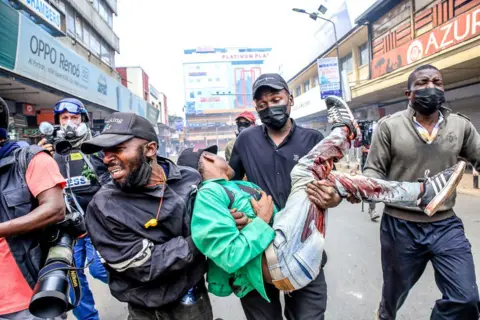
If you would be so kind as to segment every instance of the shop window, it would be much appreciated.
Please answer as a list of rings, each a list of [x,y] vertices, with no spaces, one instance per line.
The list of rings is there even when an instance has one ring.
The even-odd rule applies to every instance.
[[[100,42],[98,37],[93,31],[90,36],[90,49],[95,55],[100,56],[100,50],[101,52],[100,46]]]
[[[75,33],[78,39],[83,40],[83,33],[82,22],[81,18],[77,15],[76,14],[75,23]]]
[[[368,43],[365,43],[359,47],[359,65],[362,66],[368,64],[369,58],[369,56]]]
[[[351,53],[349,54],[340,60],[341,70],[342,71],[347,71],[347,73],[354,71],[353,70],[353,62],[352,55]]]
[[[107,46],[103,43],[101,45],[101,60],[106,63],[106,64],[111,65],[111,60],[110,51],[109,51]]]
[[[319,80],[317,75],[316,77],[314,77],[312,78],[313,86],[313,87],[317,87],[319,84]]]
[[[295,91],[295,95],[296,97],[301,95],[302,94],[301,87],[299,86],[297,87],[296,87]]]
[[[84,23],[83,34],[83,42],[86,46],[86,47],[90,49],[90,31],[88,26]]]
[[[93,0],[91,1],[92,5],[97,12],[98,12],[99,8],[99,0]]]
[[[99,13],[102,18],[106,21],[108,20],[108,12],[106,6],[101,2],[99,2]]]
[[[75,21],[74,14],[73,10],[69,7],[67,5],[66,12],[66,25],[67,33],[69,33],[71,35],[75,35]]]
[[[308,92],[310,89],[310,80],[306,80],[304,83],[304,92]]]

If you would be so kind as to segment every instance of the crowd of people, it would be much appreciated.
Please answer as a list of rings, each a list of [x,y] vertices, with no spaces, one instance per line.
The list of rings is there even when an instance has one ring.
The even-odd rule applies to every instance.
[[[335,165],[361,136],[359,126],[347,104],[338,97],[328,97],[325,101],[332,130],[326,138],[318,131],[298,126],[290,116],[294,100],[284,79],[279,74],[264,74],[255,81],[252,89],[255,107],[262,124],[255,126],[256,116],[246,111],[236,118],[238,130],[236,139],[227,146],[226,160],[218,155],[217,145],[202,149],[186,148],[175,163],[158,153],[159,140],[152,125],[145,119],[133,113],[113,112],[100,134],[92,138],[87,111],[81,101],[72,98],[62,99],[54,107],[57,138],[69,141],[72,149],[65,156],[50,139],[44,139],[37,145],[20,145],[8,138],[8,106],[0,99],[0,271],[0,319],[40,319],[29,311],[30,301],[49,250],[44,231],[65,219],[65,189],[73,193],[85,218],[87,233],[76,239],[73,252],[82,292],[80,303],[72,310],[77,320],[100,319],[83,269],[88,266],[91,275],[106,284],[115,298],[128,304],[129,319],[213,320],[213,312],[208,293],[221,297],[236,294],[247,319],[324,319],[327,306],[327,285],[324,270],[328,258],[325,250],[327,209],[335,207],[344,199],[352,203],[386,203],[380,226],[383,284],[382,295],[375,318],[393,320],[410,290],[423,273],[428,262],[432,262],[438,287],[442,294],[432,311],[432,319],[478,319],[480,303],[471,248],[460,218],[454,213],[455,191],[468,162],[480,171],[480,136],[469,119],[448,109],[445,99],[442,73],[432,65],[425,65],[414,70],[408,79],[405,110],[380,119],[366,147],[363,176],[336,172]],[[280,293],[285,293],[285,309],[280,304]]]

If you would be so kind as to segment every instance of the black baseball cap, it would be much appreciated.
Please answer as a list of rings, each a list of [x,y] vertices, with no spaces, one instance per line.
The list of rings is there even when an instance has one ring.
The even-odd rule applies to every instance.
[[[194,170],[198,170],[198,166],[200,158],[202,153],[206,151],[215,154],[217,154],[218,150],[218,148],[215,144],[204,149],[200,149],[196,150],[192,148],[188,148],[183,151],[180,155],[177,161],[177,165],[183,166],[187,166],[196,169]]]
[[[254,99],[259,98],[255,95],[257,95],[259,89],[264,86],[272,88],[276,90],[280,90],[284,89],[288,92],[289,92],[289,88],[287,82],[285,81],[283,77],[278,74],[274,73],[266,73],[268,74],[263,74],[254,82],[253,87],[253,97]]]
[[[105,121],[105,127],[101,134],[94,138],[83,143],[81,149],[85,154],[89,154],[97,152],[103,149],[113,147],[125,142],[135,137],[138,138],[144,139],[150,142],[153,141],[158,144],[158,138],[152,124],[146,119],[133,113],[121,112],[114,112],[108,120]]]

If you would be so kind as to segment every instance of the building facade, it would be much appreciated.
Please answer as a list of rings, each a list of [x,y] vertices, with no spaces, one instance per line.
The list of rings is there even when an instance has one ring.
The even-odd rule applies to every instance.
[[[480,131],[480,113],[478,107],[480,99],[480,0],[415,0],[389,1],[385,0],[367,10],[356,22],[369,25],[369,44],[371,51],[370,80],[352,89],[352,98],[356,106],[365,105],[369,108],[378,108],[380,115],[387,115],[406,108],[406,101],[404,97],[408,75],[417,67],[424,64],[430,64],[440,69],[443,75],[448,107],[469,117],[476,128]]]
[[[409,74],[420,65],[431,64],[440,69],[444,76],[444,82],[448,107],[469,117],[476,128],[480,131],[480,113],[477,106],[480,102],[480,11],[480,0],[380,0],[356,19],[356,26],[339,40],[340,68],[348,79],[348,84],[343,88],[356,117],[360,119],[376,120],[406,108],[407,101],[404,95]],[[320,97],[317,60],[306,66],[288,81],[295,100],[291,115],[302,125],[328,131],[325,106]],[[337,57],[335,46],[320,54],[318,58]]]
[[[6,100],[10,108],[12,116],[11,136],[16,139],[35,140],[38,136],[38,124],[43,121],[53,122],[53,107],[58,100],[65,97],[74,97],[82,100],[90,114],[94,130],[103,129],[103,120],[114,111],[131,111],[140,114],[155,124],[158,116],[146,102],[126,88],[120,82],[120,77],[115,70],[115,53],[119,51],[119,40],[113,30],[113,16],[116,12],[116,0],[33,0],[1,0],[0,7],[0,96]]]
[[[235,119],[236,115],[246,110],[254,112],[252,92],[252,86],[255,80],[260,76],[264,62],[271,52],[271,48],[199,48],[184,50],[184,62],[183,66],[184,78],[186,125],[186,138],[188,142],[200,147],[216,143],[221,149],[231,139],[235,138]]]

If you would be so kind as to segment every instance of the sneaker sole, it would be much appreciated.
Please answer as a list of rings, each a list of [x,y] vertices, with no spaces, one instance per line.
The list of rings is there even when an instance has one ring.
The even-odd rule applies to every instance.
[[[444,202],[453,192],[456,188],[460,182],[463,176],[466,166],[466,162],[461,161],[455,170],[449,182],[445,188],[441,192],[435,196],[432,200],[426,207],[424,211],[428,216],[433,216]]]
[[[349,120],[353,122],[355,118],[354,117],[352,112],[351,111],[349,106],[341,99],[335,96],[330,96],[333,97],[342,104],[342,105],[347,111],[350,118]],[[327,104],[327,110],[329,109]],[[335,108],[335,106],[334,106],[330,108]]]

